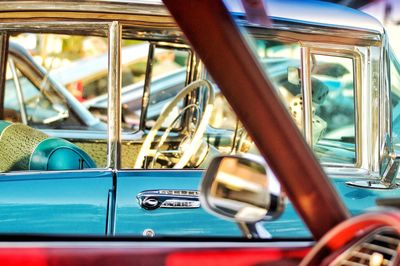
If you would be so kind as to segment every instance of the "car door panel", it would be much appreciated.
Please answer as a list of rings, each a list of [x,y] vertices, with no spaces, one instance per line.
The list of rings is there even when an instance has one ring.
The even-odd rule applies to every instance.
[[[388,189],[371,189],[352,186],[347,185],[346,182],[353,181],[357,178],[353,176],[354,177],[330,177],[331,181],[341,199],[352,215],[357,215],[377,208],[376,204],[376,200],[380,198],[397,198],[400,192],[400,188]],[[292,204],[288,201],[285,207],[284,213],[276,220],[266,222],[264,226],[273,237],[284,237],[290,235],[293,237],[310,237],[311,234],[295,210]],[[357,180],[361,180],[359,177]]]
[[[78,171],[74,172],[20,172],[0,174],[0,232],[15,233],[37,233],[72,234],[89,234],[104,235],[106,224],[107,202],[108,192],[112,187],[112,171]]]
[[[136,198],[139,193],[148,190],[197,190],[203,171],[191,170],[128,170],[118,171],[117,178],[116,235],[142,235],[144,231],[150,229],[158,236],[176,235],[176,231],[181,235],[195,236],[199,235],[216,236],[242,236],[235,223],[217,218],[209,214],[202,208],[187,209],[161,208],[150,210],[143,209]],[[376,206],[375,199],[383,197],[393,197],[399,193],[399,189],[385,190],[375,190],[348,186],[345,182],[353,180],[355,178],[338,178],[334,177],[332,182],[346,206],[353,215],[359,214]],[[295,238],[302,238],[312,236],[288,199],[283,213],[277,220],[264,222],[264,228],[274,237],[286,237],[290,235]]]
[[[148,190],[198,190],[199,184],[203,171],[191,170],[125,170],[117,172],[117,194],[116,217],[116,235],[142,235],[144,231],[149,229],[153,230],[156,236],[180,235],[193,236],[241,236],[240,230],[235,223],[223,220],[207,213],[204,209],[200,208],[185,209],[179,208],[158,208],[154,210],[148,210],[144,209],[140,206],[136,197],[139,193]]]

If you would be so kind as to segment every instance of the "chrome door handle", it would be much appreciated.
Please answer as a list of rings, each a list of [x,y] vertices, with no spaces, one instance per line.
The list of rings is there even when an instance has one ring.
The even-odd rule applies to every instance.
[[[140,206],[144,209],[149,210],[154,210],[160,208],[174,208],[183,209],[200,208],[199,191],[193,190],[174,190],[163,189],[161,190],[146,190],[139,193],[136,197],[138,201]]]

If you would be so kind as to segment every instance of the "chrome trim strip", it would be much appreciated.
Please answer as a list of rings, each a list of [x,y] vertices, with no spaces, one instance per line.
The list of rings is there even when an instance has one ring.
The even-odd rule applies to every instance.
[[[43,33],[44,29],[48,34],[53,32],[58,34],[65,33],[73,34],[84,33],[93,36],[99,35],[103,37],[107,36],[109,22],[99,22],[87,21],[83,22],[75,21],[59,21],[33,21],[29,22],[23,21],[18,21],[18,23],[12,22],[1,22],[0,27],[2,31],[23,32],[27,31],[32,32]]]
[[[301,40],[309,42],[317,40],[321,42],[334,43],[345,45],[368,46],[381,46],[381,36],[379,33],[375,32],[360,31],[359,29],[354,29],[343,27],[338,28],[325,25],[302,24],[296,23],[292,23],[287,20],[281,20],[279,21],[273,21],[273,25],[268,28],[256,26],[241,20],[240,25],[247,28],[247,30],[257,37],[264,36],[272,36],[282,38],[293,41]]]
[[[313,146],[312,139],[312,133],[313,135],[312,128],[313,130],[312,123],[312,92],[311,79],[310,58],[311,54],[310,53],[310,48],[301,46],[301,51],[301,82],[302,86],[301,87],[303,98],[303,106],[304,110],[303,115],[303,134],[306,141],[311,148]]]
[[[100,241],[77,242],[75,241],[70,242],[64,241],[52,242],[54,241],[46,242],[45,241],[39,242],[0,242],[0,248],[25,248],[29,247],[44,248],[69,248],[73,249],[80,248],[128,248],[133,250],[155,248],[165,248],[169,249],[174,248],[180,248],[184,249],[189,248],[194,248],[198,249],[207,248],[292,248],[311,247],[316,243],[313,241],[301,241],[295,242],[283,241],[253,242],[249,241],[243,242],[235,242],[232,240],[228,242],[221,240],[221,242],[189,242],[179,241],[163,242],[159,241],[155,242],[150,240],[146,241],[110,241]]]
[[[379,77],[382,77],[379,81],[380,86],[379,93],[380,97],[379,98],[379,129],[380,133],[379,144],[379,163],[384,156],[382,148],[385,144],[385,137],[387,133],[392,141],[392,108],[391,95],[390,80],[390,70],[389,47],[388,38],[386,38],[386,33],[383,36],[383,41],[384,45],[381,50],[380,70]],[[380,171],[380,169],[377,170]]]
[[[121,137],[121,73],[120,69],[121,53],[121,25],[116,20],[109,25],[109,43],[108,52],[109,56],[108,65],[108,96],[109,94],[108,103],[108,131],[107,164],[107,168],[116,169],[120,168],[120,159]]]
[[[67,11],[72,12],[96,12],[107,13],[128,14],[147,15],[156,16],[154,15],[162,16],[166,16],[170,17],[169,13],[165,7],[163,6],[161,2],[149,1],[144,2],[142,1],[117,1],[103,0],[87,1],[83,0],[59,1],[29,1],[2,1],[1,5],[1,10],[7,12],[32,12],[36,11],[45,12]]]

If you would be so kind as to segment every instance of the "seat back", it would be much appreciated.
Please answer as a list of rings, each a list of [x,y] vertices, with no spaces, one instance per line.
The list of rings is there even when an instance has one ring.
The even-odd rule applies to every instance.
[[[85,152],[74,144],[63,139],[49,137],[49,136],[41,131],[19,123],[14,124],[6,121],[0,121],[0,172],[28,170],[76,170],[86,168],[95,168],[96,164]]]

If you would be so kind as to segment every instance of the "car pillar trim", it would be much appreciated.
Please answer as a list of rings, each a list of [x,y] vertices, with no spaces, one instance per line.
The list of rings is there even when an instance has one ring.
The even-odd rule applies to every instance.
[[[154,43],[150,43],[149,48],[147,61],[145,78],[144,85],[141,110],[142,109],[140,116],[140,120],[139,129],[144,131],[145,127],[145,120],[146,118],[149,105],[150,95],[150,88],[152,76],[152,72],[154,59],[154,53],[156,44]]]
[[[5,31],[0,34],[0,50],[1,48],[0,55],[0,69],[1,73],[5,73],[7,64],[7,60],[8,42],[8,35]],[[4,101],[5,87],[6,79],[5,75],[0,75],[0,118],[3,119],[4,117]]]
[[[386,138],[387,134],[392,139],[392,131],[393,127],[392,122],[392,101],[390,83],[390,78],[389,74],[390,70],[389,46],[388,39],[385,34],[382,37],[382,41],[385,45],[382,46],[381,55],[382,56],[381,65],[379,76],[385,78],[381,78],[380,83],[379,89],[380,101],[380,124],[379,122],[380,136],[379,147],[383,147],[386,142]],[[381,151],[379,154],[379,161],[381,161],[385,155]]]
[[[307,143],[312,147],[312,139],[313,141],[312,134],[313,134],[312,129],[312,107],[311,82],[310,75],[311,77],[310,60],[310,49],[307,47],[301,47],[301,59],[302,69],[301,82],[302,86],[301,87],[303,98],[304,106],[303,104],[304,109],[303,116],[303,134],[305,138]]]
[[[113,21],[109,27],[109,34],[108,41],[109,39],[108,52],[109,56],[108,65],[108,96],[108,148],[107,167],[114,169],[120,168],[120,159],[121,135],[121,127],[120,123],[121,119],[121,73],[120,69],[121,53],[121,27],[118,21]]]

